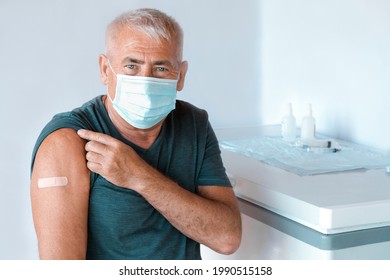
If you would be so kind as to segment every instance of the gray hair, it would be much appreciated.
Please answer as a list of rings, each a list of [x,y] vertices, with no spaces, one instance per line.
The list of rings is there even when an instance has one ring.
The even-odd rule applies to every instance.
[[[182,29],[175,19],[160,11],[155,9],[144,8],[144,9],[131,10],[120,15],[109,24],[106,31],[106,48],[108,52],[108,48],[109,42],[116,37],[116,33],[120,28],[125,27],[132,29],[136,29],[143,32],[152,38],[162,42],[175,42],[177,49],[177,58],[180,62],[182,58],[183,44],[183,33]]]

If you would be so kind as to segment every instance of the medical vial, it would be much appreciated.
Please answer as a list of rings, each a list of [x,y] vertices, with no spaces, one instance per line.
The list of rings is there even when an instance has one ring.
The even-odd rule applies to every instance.
[[[307,109],[306,114],[303,118],[302,120],[301,131],[301,139],[311,139],[315,138],[315,119],[313,116],[312,112],[312,108],[311,104],[307,104]]]
[[[283,116],[281,124],[282,132],[282,136],[285,141],[295,141],[296,135],[296,119],[293,114],[292,105],[291,103],[288,103],[284,117]]]

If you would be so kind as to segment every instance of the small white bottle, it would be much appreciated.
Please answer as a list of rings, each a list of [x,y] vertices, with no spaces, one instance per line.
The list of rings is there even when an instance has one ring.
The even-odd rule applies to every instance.
[[[312,108],[311,104],[308,104],[307,106],[307,110],[306,114],[303,118],[302,120],[301,131],[301,139],[303,140],[307,140],[314,139],[315,137],[315,119],[313,116],[312,112]]]
[[[293,114],[292,108],[292,104],[288,103],[286,110],[286,113],[282,119],[281,125],[282,127],[282,136],[285,141],[295,141],[296,135],[296,119]]]

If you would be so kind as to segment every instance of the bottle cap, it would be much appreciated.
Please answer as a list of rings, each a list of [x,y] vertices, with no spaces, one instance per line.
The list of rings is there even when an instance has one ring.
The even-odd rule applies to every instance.
[[[307,115],[312,116],[312,107],[311,103],[308,103],[307,106]]]
[[[286,106],[285,112],[285,116],[292,116],[293,114],[292,106],[291,102],[289,103],[287,103]]]

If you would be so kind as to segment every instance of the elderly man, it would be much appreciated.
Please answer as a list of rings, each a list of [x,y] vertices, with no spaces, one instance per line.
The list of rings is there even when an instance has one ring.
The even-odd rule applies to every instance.
[[[200,259],[200,243],[218,252],[225,254],[233,253],[239,246],[241,238],[241,222],[237,202],[222,164],[217,140],[208,120],[207,113],[183,101],[176,100],[176,93],[183,89],[188,62],[182,60],[183,37],[181,28],[174,19],[159,11],[151,9],[141,9],[122,14],[108,26],[106,34],[106,55],[99,55],[100,81],[107,86],[107,95],[97,97],[71,112],[58,114],[46,125],[38,139],[33,152],[31,187],[32,210],[41,259]]]

